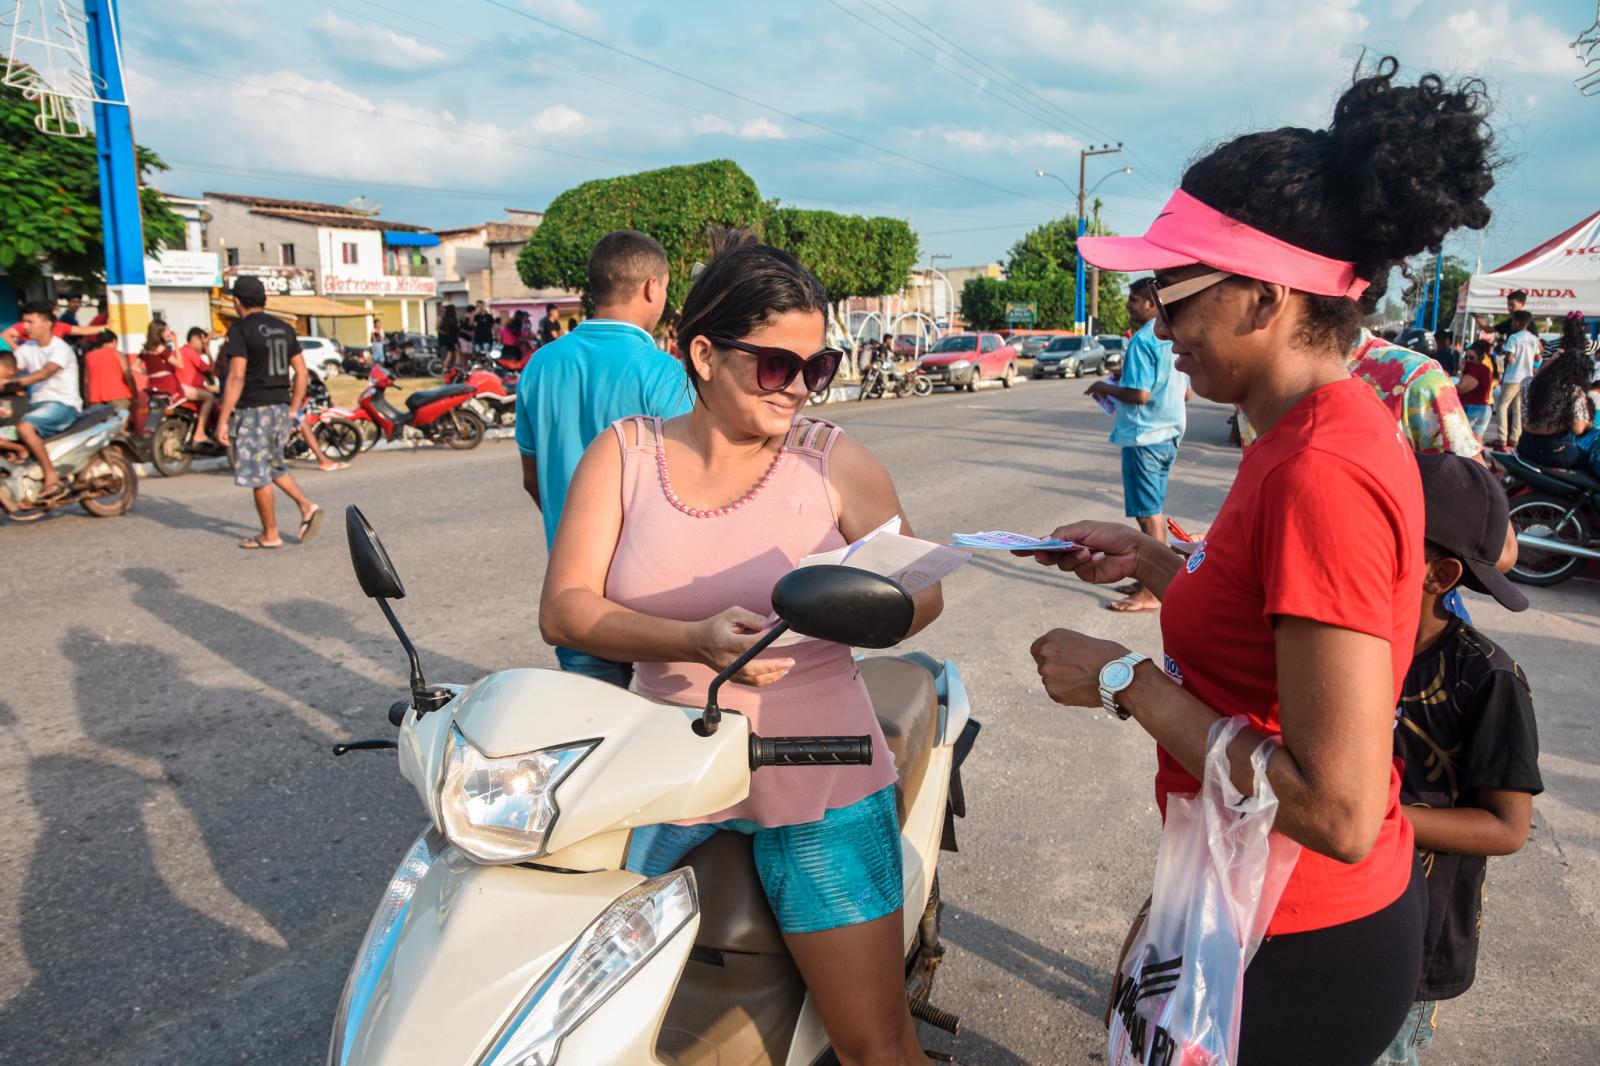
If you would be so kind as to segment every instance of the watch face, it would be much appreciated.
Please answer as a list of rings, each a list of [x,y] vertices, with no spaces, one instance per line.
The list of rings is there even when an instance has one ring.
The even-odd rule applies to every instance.
[[[1120,690],[1132,682],[1133,668],[1121,660],[1117,660],[1107,665],[1103,670],[1101,676],[1101,685],[1106,688],[1114,690]]]

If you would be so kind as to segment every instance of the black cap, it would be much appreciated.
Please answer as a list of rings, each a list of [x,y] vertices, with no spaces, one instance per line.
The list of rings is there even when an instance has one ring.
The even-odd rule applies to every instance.
[[[1464,567],[1462,585],[1493,597],[1511,611],[1524,611],[1529,603],[1520,589],[1496,569],[1495,564],[1504,549],[1509,521],[1509,506],[1504,490],[1489,470],[1476,461],[1452,454],[1418,455],[1426,506],[1425,539],[1443,552],[1460,560]]]
[[[231,291],[231,295],[245,305],[255,307],[263,307],[266,303],[266,292],[264,284],[259,277],[248,275],[235,278]]]

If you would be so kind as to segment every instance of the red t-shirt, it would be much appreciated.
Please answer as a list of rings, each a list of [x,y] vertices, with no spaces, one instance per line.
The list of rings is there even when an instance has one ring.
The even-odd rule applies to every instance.
[[[117,346],[113,343],[93,349],[85,354],[83,364],[86,381],[87,401],[92,404],[133,399],[123,372]]]
[[[1420,614],[1424,509],[1417,463],[1391,415],[1364,381],[1347,378],[1310,394],[1245,451],[1235,482],[1205,539],[1167,590],[1161,615],[1167,674],[1219,713],[1245,714],[1257,729],[1281,735],[1273,619],[1282,614],[1385,638],[1391,645],[1395,703],[1410,663]],[[1376,843],[1363,861],[1349,865],[1304,849],[1267,932],[1276,935],[1326,928],[1368,916],[1393,902],[1404,891],[1413,867],[1413,832],[1399,807],[1400,763],[1391,769],[1387,806]],[[1164,812],[1168,793],[1198,793],[1200,785],[1177,761],[1158,748],[1157,798]]]
[[[1493,383],[1493,371],[1488,362],[1475,354],[1469,353],[1460,369],[1463,375],[1470,375],[1478,382],[1469,392],[1460,392],[1460,400],[1464,405],[1485,406],[1491,403],[1491,391]]]
[[[206,375],[211,370],[211,361],[205,354],[195,349],[190,344],[184,344],[179,350],[178,354],[180,365],[175,374],[182,385],[189,387],[204,388]]]

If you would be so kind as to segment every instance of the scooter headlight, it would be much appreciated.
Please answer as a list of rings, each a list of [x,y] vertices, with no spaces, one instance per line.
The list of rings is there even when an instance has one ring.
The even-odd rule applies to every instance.
[[[561,1040],[595,1011],[699,912],[694,877],[691,869],[683,868],[641,883],[622,895],[579,936],[572,946],[532,988],[480,1061],[478,1066],[551,1066],[556,1062]]]
[[[558,785],[599,742],[592,741],[503,758],[488,758],[471,745],[457,727],[452,726],[448,753],[441,786],[440,805],[445,833],[452,844],[479,863],[503,864],[530,860],[545,854],[545,842],[559,812],[553,796]]]

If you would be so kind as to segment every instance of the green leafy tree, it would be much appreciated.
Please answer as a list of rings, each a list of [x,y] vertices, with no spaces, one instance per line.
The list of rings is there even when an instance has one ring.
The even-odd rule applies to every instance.
[[[1045,223],[1028,232],[1012,246],[1006,264],[1007,280],[1042,286],[1044,303],[1040,305],[1036,328],[1053,329],[1071,328],[1074,323],[1077,256],[1077,215],[1069,215]],[[1121,332],[1127,327],[1124,274],[1099,271],[1099,329],[1103,332]],[[1096,222],[1091,228],[1096,235],[1110,232]],[[1047,317],[1044,304],[1051,306],[1051,312]]]
[[[581,291],[592,311],[587,290],[587,259],[594,244],[607,233],[620,228],[634,228],[655,237],[667,252],[670,272],[668,310],[679,307],[690,285],[692,265],[710,258],[709,231],[714,226],[735,226],[761,233],[767,210],[752,179],[734,161],[717,160],[697,164],[669,167],[626,176],[588,181],[562,193],[551,202],[538,229],[524,246],[517,261],[518,271],[525,284],[536,287],[558,287]]]
[[[918,239],[906,221],[884,217],[866,217],[775,205],[767,217],[765,233],[767,242],[792,254],[814,272],[833,302],[829,312],[831,330],[836,336],[846,333],[841,302],[851,297],[884,295],[902,290],[918,255]]]
[[[24,99],[19,89],[0,86],[0,217],[0,267],[22,288],[39,282],[47,272],[93,284],[103,281],[105,262],[95,140],[47,136],[33,125],[39,106]],[[145,250],[152,253],[165,244],[182,243],[184,221],[167,207],[160,192],[143,184],[149,174],[167,169],[158,156],[146,148],[136,147],[136,162],[141,178],[140,200]]]

